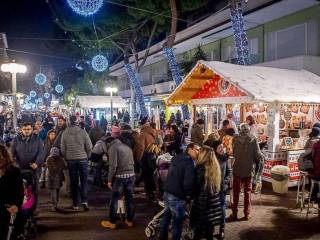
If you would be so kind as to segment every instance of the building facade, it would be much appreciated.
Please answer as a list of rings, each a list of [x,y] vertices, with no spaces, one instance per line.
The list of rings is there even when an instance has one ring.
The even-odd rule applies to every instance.
[[[261,0],[259,1],[249,1],[247,5],[244,5],[244,16],[249,44],[251,59],[251,64],[260,64],[268,66],[296,69],[303,68],[320,75],[319,65],[320,61],[320,3],[316,0],[293,0],[277,1]],[[213,15],[202,21],[178,33],[176,38],[176,42],[174,48],[179,62],[186,60],[191,59],[199,45],[206,55],[208,61],[220,61],[224,62],[235,63],[236,57],[232,28],[231,26],[229,8],[225,10]],[[163,110],[165,104],[161,103],[172,90],[176,87],[171,78],[168,68],[168,64],[161,51],[163,42],[161,42],[151,47],[149,56],[145,65],[140,72],[142,89],[145,96],[147,96],[146,101],[150,111],[157,105]],[[123,68],[123,62],[114,65],[110,69],[110,74],[118,78],[118,82],[119,94],[125,98],[130,98],[131,94],[130,85],[129,81]],[[144,52],[141,52],[139,56],[143,56]],[[176,111],[175,108],[170,111]]]

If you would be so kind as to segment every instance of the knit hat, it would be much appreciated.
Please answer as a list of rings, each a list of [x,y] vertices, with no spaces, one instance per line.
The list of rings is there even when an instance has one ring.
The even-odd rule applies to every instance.
[[[60,152],[59,148],[55,147],[52,147],[50,151],[50,155],[51,157],[56,156],[60,156]]]
[[[126,124],[124,124],[123,126],[122,124],[120,131],[123,132],[132,132],[132,129],[130,125]]]
[[[320,136],[320,128],[318,127],[313,127],[310,135],[312,136],[310,137],[316,137]]]
[[[250,128],[248,124],[244,123],[240,125],[240,134],[244,135],[249,133],[250,132]]]
[[[320,128],[320,122],[315,122],[317,123],[314,123],[313,127],[315,127]]]

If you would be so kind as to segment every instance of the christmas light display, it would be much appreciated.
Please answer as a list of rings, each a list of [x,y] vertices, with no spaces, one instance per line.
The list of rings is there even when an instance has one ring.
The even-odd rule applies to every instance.
[[[141,82],[140,77],[132,68],[133,67],[129,64],[125,64],[125,68],[129,79],[131,84],[133,87],[135,92],[136,98],[138,102],[140,110],[141,116],[142,117],[148,117],[148,113],[145,105],[143,92],[142,91],[140,83]]]
[[[101,8],[103,4],[103,0],[67,0],[68,3],[72,10],[78,14],[84,16],[89,16],[94,14]]]
[[[50,96],[50,93],[46,92],[45,94],[44,92],[44,96],[47,100]]]
[[[60,84],[59,84],[55,86],[55,91],[58,93],[62,93],[64,89],[62,85]]]
[[[46,83],[47,79],[46,75],[41,73],[39,73],[35,75],[35,82],[39,85],[44,85]]]
[[[30,96],[32,97],[36,97],[37,94],[36,91],[32,90],[31,92],[30,90]]]
[[[180,73],[180,68],[177,62],[172,48],[164,48],[163,50],[166,57],[168,61],[170,70],[172,74],[173,79],[175,82],[176,86],[178,86],[182,81],[183,80]],[[188,107],[187,105],[182,105],[182,111],[184,119],[190,119],[190,117]]]
[[[92,59],[91,64],[94,70],[99,71],[97,72],[102,72],[106,70],[108,67],[108,61],[106,57],[102,55],[99,54],[99,55],[94,56]]]
[[[240,65],[248,65],[250,64],[250,60],[249,47],[247,36],[245,30],[244,21],[243,17],[242,4],[240,0],[239,2],[237,2],[232,4],[230,9],[232,26],[234,35],[234,38],[237,56],[237,63]]]

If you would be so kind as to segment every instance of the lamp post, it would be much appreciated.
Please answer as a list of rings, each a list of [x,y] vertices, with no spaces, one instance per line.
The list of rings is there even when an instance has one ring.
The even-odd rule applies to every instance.
[[[115,93],[119,90],[115,87],[106,87],[105,90],[106,93],[110,93],[110,100],[111,106],[110,104],[111,110],[111,118],[110,122],[112,125],[113,113],[113,93]]]
[[[16,81],[16,77],[17,73],[24,73],[27,71],[27,67],[25,65],[19,64],[12,62],[13,63],[2,64],[1,67],[1,71],[3,72],[7,72],[11,73],[12,79],[12,86],[13,104],[13,125],[15,129],[17,126],[17,111],[16,94],[17,88]]]

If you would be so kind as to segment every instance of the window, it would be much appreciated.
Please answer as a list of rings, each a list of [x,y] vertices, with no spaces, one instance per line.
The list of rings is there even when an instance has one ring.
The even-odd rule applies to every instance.
[[[148,70],[142,70],[140,73],[141,82],[141,86],[144,86],[151,85],[150,76],[150,71]]]
[[[265,40],[267,45],[266,48],[267,61],[295,56],[304,55],[319,55],[319,42],[318,38],[319,30],[318,31],[319,26],[318,21],[312,20],[307,22],[277,31],[268,33],[265,36]]]
[[[277,32],[276,39],[277,40],[276,45],[277,46],[276,53],[276,57],[277,59],[301,55],[306,55],[306,24],[302,24],[293,27],[282,30]]]

